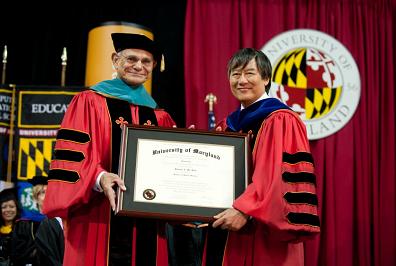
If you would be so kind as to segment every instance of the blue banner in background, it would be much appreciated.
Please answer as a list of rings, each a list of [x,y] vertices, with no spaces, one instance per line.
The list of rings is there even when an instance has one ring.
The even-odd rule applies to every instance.
[[[28,182],[19,181],[17,184],[17,194],[19,202],[21,206],[21,218],[23,219],[27,219],[35,221],[39,221],[44,220],[45,216],[39,212],[36,201],[33,198],[33,186]]]

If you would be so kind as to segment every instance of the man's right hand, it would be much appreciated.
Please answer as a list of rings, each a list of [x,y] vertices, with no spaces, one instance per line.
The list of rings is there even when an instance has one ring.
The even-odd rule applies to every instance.
[[[100,184],[102,189],[104,193],[108,199],[110,203],[112,210],[114,211],[116,206],[115,203],[116,194],[113,188],[116,186],[120,187],[122,191],[126,191],[126,188],[123,180],[117,175],[113,173],[105,173],[101,176],[100,180]]]

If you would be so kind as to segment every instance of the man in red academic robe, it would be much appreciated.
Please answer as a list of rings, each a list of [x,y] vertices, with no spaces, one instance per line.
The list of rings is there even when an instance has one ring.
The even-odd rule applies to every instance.
[[[48,181],[48,188],[44,204],[44,213],[51,217],[59,216],[64,220],[65,243],[64,266],[87,265],[168,265],[167,247],[162,225],[159,221],[113,216],[112,211],[115,207],[115,193],[114,188],[119,187],[123,190],[129,189],[117,174],[121,132],[120,127],[121,123],[144,124],[167,127],[174,127],[175,123],[167,112],[157,108],[157,104],[146,91],[142,84],[149,78],[155,66],[161,59],[162,54],[154,42],[143,35],[120,33],[113,33],[112,38],[116,52],[112,54],[112,61],[117,73],[117,79],[104,81],[75,96],[69,106],[57,135],[55,150],[55,157],[51,164]]]
[[[241,107],[227,117],[226,121],[219,124],[218,130],[250,133],[251,139],[253,167],[251,182],[243,193],[234,201],[233,208],[228,209],[216,215],[213,227],[228,230],[228,236],[225,246],[223,261],[223,265],[291,265],[295,266],[304,265],[304,251],[303,240],[316,234],[320,231],[317,209],[316,182],[312,156],[310,152],[305,126],[297,114],[278,100],[267,95],[269,90],[272,70],[270,62],[265,54],[255,49],[247,48],[239,51],[230,59],[228,66],[228,74],[232,93],[241,103]],[[208,265],[214,265],[218,259],[208,248],[206,261]]]

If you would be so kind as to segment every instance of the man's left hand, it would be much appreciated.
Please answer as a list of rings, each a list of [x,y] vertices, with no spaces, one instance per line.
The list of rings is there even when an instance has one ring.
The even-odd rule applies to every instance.
[[[217,220],[211,225],[215,228],[220,226],[222,230],[223,229],[226,229],[232,231],[237,231],[239,230],[247,223],[248,219],[248,215],[245,214],[233,208],[230,208],[214,216],[214,218]]]

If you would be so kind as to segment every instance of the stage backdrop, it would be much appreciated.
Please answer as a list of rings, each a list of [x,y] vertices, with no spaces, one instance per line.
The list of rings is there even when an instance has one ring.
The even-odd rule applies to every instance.
[[[333,37],[345,46],[356,62],[360,73],[361,85],[360,102],[352,118],[343,128],[331,135],[311,142],[311,146],[315,160],[322,229],[320,236],[306,244],[306,265],[396,265],[395,252],[396,231],[395,154],[395,53],[395,2],[380,0],[315,0],[309,1],[287,0],[254,0],[250,1],[238,0],[229,1],[215,0],[189,0],[187,4],[185,28],[185,67],[186,101],[186,125],[195,124],[200,128],[207,128],[207,107],[201,103],[209,92],[215,93],[218,101],[214,108],[217,118],[220,119],[237,108],[238,104],[230,93],[226,71],[227,60],[240,48],[249,47],[260,49],[274,37],[286,31],[298,29],[318,30]]]

